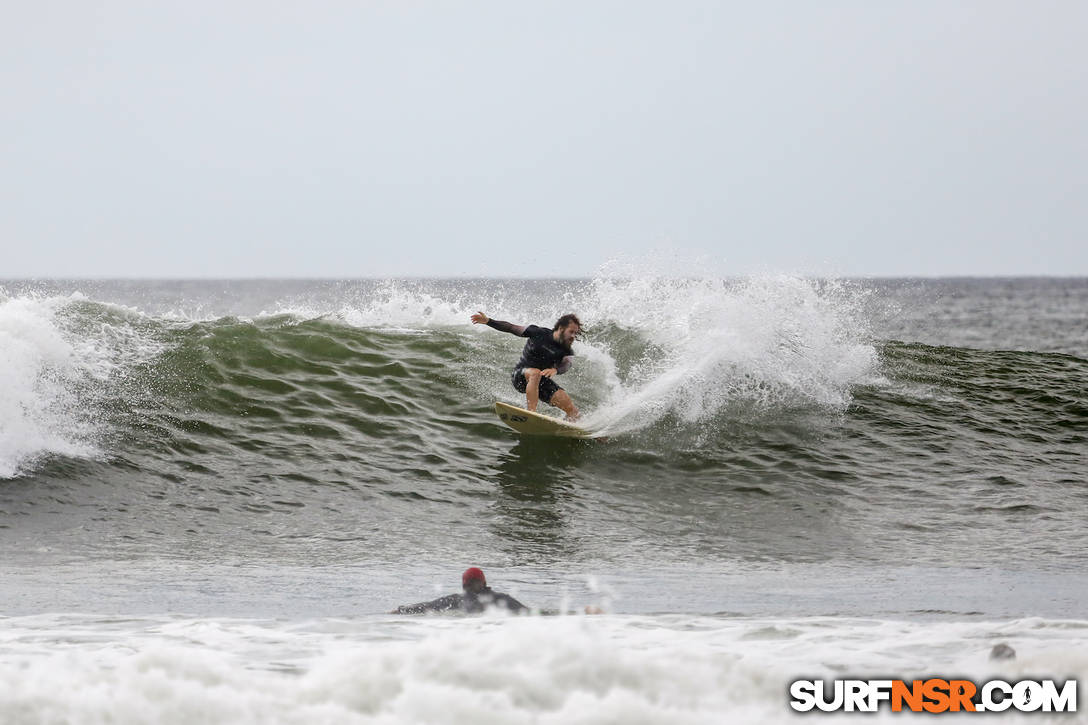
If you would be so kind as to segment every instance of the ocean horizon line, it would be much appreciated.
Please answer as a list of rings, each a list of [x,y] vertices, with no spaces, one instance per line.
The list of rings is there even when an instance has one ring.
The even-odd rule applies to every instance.
[[[631,275],[553,276],[417,275],[356,276],[157,276],[24,276],[0,277],[0,283],[55,282],[305,282],[423,281],[509,281],[554,282],[590,281],[596,279],[632,279]],[[994,274],[906,275],[810,275],[783,271],[775,272],[716,276],[692,275],[648,275],[671,279],[741,279],[779,275],[811,279],[826,279],[860,281],[936,281],[985,280],[989,281],[1014,280],[1088,280],[1088,274],[1052,275],[1039,274],[1017,275]]]

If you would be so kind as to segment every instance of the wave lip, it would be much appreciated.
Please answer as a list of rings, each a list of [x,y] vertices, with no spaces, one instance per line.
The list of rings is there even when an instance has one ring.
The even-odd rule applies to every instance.
[[[90,441],[91,425],[79,409],[79,399],[72,383],[80,376],[80,363],[74,347],[64,336],[57,321],[57,314],[71,298],[24,298],[0,300],[0,478],[12,478],[31,468],[36,460],[50,454],[84,457],[93,456],[98,451]]]
[[[60,296],[26,295],[7,298],[0,291],[0,479],[25,475],[47,457],[96,458],[103,456],[99,443],[102,432],[102,405],[111,396],[112,382],[118,372],[158,354],[164,346],[148,334],[147,318],[137,312],[119,306],[90,301],[78,292]]]

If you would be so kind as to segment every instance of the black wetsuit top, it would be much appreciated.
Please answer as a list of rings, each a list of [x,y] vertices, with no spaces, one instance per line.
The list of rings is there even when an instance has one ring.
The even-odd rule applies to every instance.
[[[493,591],[488,586],[477,592],[465,592],[461,594],[452,594],[427,602],[401,606],[393,611],[397,614],[421,614],[425,613],[462,611],[468,613],[479,613],[490,607],[505,609],[513,613],[527,612],[528,608],[511,596]]]
[[[497,320],[489,320],[486,324],[495,329],[528,338],[515,369],[534,368],[542,370],[555,368],[560,375],[571,367],[573,351],[554,339],[552,330],[534,325],[520,326]]]

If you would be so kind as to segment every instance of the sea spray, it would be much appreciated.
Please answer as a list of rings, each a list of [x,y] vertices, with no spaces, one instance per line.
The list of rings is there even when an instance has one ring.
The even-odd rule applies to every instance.
[[[864,292],[842,282],[812,280],[781,275],[735,280],[698,278],[602,277],[593,280],[586,301],[586,317],[609,329],[611,340],[600,346],[589,340],[590,356],[603,366],[611,397],[594,416],[594,423],[608,422],[613,432],[644,428],[669,413],[688,423],[708,422],[739,404],[765,412],[811,405],[840,412],[850,403],[852,388],[874,374],[879,360],[860,309]],[[608,360],[627,357],[641,343],[644,352],[625,363],[626,374],[621,377],[612,371]]]
[[[39,462],[53,454],[78,458],[92,458],[106,455],[100,444],[106,432],[105,415],[109,402],[121,392],[124,376],[133,368],[156,358],[167,347],[162,324],[129,307],[89,300],[83,294],[76,292],[61,296],[45,296],[32,293],[0,299],[0,478],[9,478],[33,470]]]
[[[58,311],[70,300],[31,297],[0,299],[0,478],[11,478],[31,468],[36,461],[49,454],[83,457],[94,455],[93,426],[81,407],[76,383],[88,370],[62,332],[57,320]]]

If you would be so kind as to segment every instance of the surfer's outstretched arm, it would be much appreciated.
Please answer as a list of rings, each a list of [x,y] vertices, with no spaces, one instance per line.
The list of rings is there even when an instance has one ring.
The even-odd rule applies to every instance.
[[[517,325],[508,322],[491,319],[485,314],[481,312],[477,312],[470,317],[473,324],[484,324],[497,330],[510,333],[519,336],[523,336],[527,326]]]

